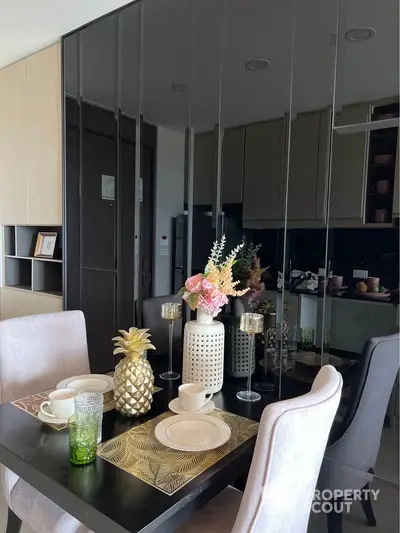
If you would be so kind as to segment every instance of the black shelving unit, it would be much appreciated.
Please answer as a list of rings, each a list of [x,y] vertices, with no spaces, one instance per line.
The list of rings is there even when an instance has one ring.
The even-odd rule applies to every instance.
[[[371,131],[370,136],[367,190],[366,213],[366,222],[374,224],[390,223],[392,218],[397,145],[398,127],[389,128]],[[399,102],[389,104],[375,107],[372,117],[373,121],[399,117]]]

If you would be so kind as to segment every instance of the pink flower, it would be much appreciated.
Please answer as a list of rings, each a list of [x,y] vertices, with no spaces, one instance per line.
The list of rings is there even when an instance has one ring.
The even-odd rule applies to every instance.
[[[187,279],[185,283],[185,287],[186,291],[193,293],[200,293],[203,289],[203,275],[201,274],[197,274]]]
[[[213,283],[206,278],[203,278],[203,283],[202,281],[203,289],[204,290],[208,290],[213,289]]]
[[[228,299],[226,295],[222,293],[219,289],[215,288],[207,291],[199,296],[198,304],[198,308],[205,313],[213,317],[217,316],[221,310],[221,306],[228,304]]]

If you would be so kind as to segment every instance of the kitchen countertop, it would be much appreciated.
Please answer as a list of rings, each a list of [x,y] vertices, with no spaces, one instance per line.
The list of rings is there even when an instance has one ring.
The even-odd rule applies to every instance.
[[[335,294],[327,293],[327,296],[334,298],[354,300],[365,302],[392,304],[393,305],[398,305],[398,302],[392,301],[392,297],[388,299],[384,300],[377,300],[366,298],[361,297],[355,294],[350,289],[347,293],[341,294]],[[324,294],[320,294],[318,291],[296,290],[290,290],[286,289],[285,292],[289,292],[290,294],[301,295],[313,296],[322,298]],[[266,289],[270,291],[282,292],[281,290],[275,289]]]

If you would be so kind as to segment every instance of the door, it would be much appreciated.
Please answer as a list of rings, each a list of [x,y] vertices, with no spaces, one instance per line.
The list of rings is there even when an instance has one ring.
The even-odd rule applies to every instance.
[[[85,315],[91,367],[92,372],[105,372],[113,367],[111,339],[117,330],[116,309],[116,280],[117,276],[116,255],[116,201],[111,189],[110,180],[115,180],[116,172],[116,138],[85,130],[82,134],[82,192],[81,215],[81,259],[82,263],[81,282],[81,308]]]
[[[333,136],[331,184],[330,193],[330,220],[364,220],[367,164],[369,132],[362,132],[350,134],[339,134],[334,131]],[[370,104],[347,106],[335,119],[335,126],[361,123],[369,121],[370,109]]]
[[[284,140],[285,124],[284,118],[272,121],[256,124],[246,127],[244,180],[243,189],[243,220],[283,220],[283,181],[285,144]]]
[[[66,202],[65,247],[66,268],[65,303],[66,309],[82,309],[86,319],[90,364],[92,372],[104,372],[114,367],[112,339],[118,329],[127,329],[134,324],[135,168],[135,146],[136,124],[132,118],[120,115],[117,119],[113,112],[85,103],[80,108],[74,99],[66,99]],[[152,190],[154,179],[154,154],[156,143],[155,127],[144,124],[142,146],[143,204],[141,236],[143,254],[149,264],[148,281],[143,290],[144,297],[150,296],[151,285],[152,217]],[[79,130],[80,121],[84,127]]]

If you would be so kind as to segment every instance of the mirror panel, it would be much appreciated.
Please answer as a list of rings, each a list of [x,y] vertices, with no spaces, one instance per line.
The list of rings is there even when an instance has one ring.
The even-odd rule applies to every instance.
[[[398,338],[388,336],[398,332],[399,232],[396,216],[395,188],[398,133],[399,60],[398,55],[398,3],[389,1],[360,3],[354,0],[340,0],[339,35],[337,41],[337,79],[335,97],[334,130],[332,136],[332,165],[329,184],[328,211],[329,260],[331,273],[326,300],[325,326],[329,334],[329,361],[337,366],[343,377],[343,392],[336,419],[335,436],[345,447],[355,446],[356,452],[347,454],[333,448],[327,448],[320,488],[331,488],[341,482],[358,489],[369,488],[380,491],[371,503],[378,526],[394,532],[398,527],[398,503],[393,499],[398,489],[398,440]],[[368,525],[362,508],[352,503],[342,517],[344,531],[355,532]],[[314,527],[318,528],[327,517],[313,515]],[[372,411],[367,416],[364,408],[376,393]],[[369,27],[371,32],[370,38],[356,41],[350,39],[366,36]],[[363,426],[368,429],[368,439],[364,438]]]

